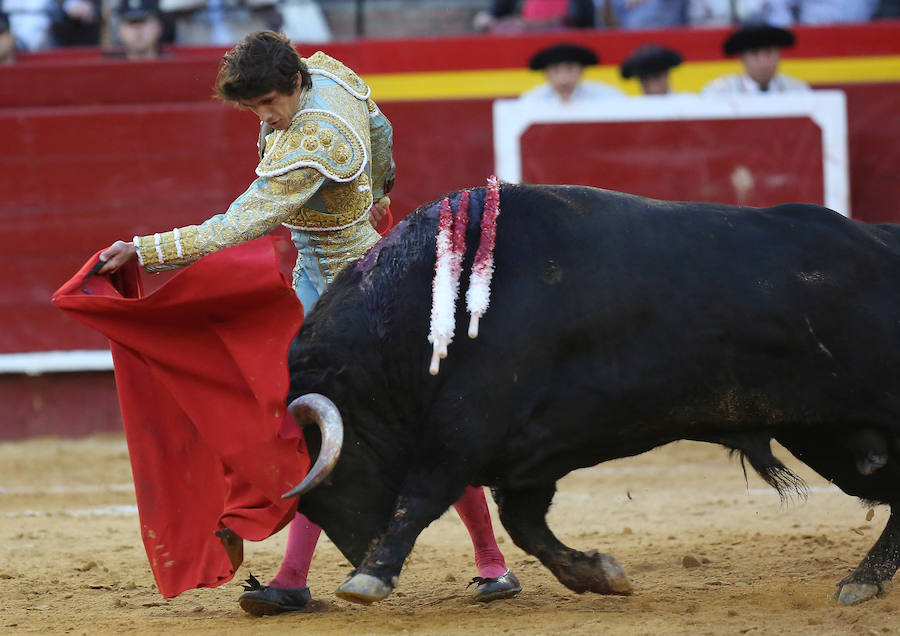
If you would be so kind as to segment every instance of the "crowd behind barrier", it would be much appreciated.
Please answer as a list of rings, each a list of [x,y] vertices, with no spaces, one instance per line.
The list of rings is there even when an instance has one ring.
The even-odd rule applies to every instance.
[[[13,42],[11,52],[4,54],[0,47],[0,62],[14,61],[16,52],[37,51],[61,47],[104,46],[119,54],[128,47],[129,32],[123,35],[122,23],[136,23],[150,18],[160,24],[149,28],[159,45],[230,45],[251,31],[266,28],[283,31],[295,41],[324,42],[362,37],[422,37],[476,32],[519,33],[564,28],[605,29],[654,29],[680,27],[719,27],[749,22],[763,22],[777,26],[845,24],[900,17],[900,0],[674,0],[0,0],[0,32],[9,32]],[[139,18],[133,17],[136,10],[146,14]]]

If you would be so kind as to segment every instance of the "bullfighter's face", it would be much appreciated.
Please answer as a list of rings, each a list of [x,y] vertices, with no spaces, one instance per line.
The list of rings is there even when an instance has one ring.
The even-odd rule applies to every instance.
[[[259,97],[240,101],[239,105],[250,110],[259,117],[261,121],[271,126],[276,130],[284,130],[288,128],[298,110],[303,89],[301,84],[298,80],[298,86],[293,92],[285,94],[274,90]]]

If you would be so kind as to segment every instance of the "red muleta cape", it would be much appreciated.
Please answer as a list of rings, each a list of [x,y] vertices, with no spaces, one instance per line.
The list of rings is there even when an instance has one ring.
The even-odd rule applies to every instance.
[[[85,276],[98,261],[99,251],[53,295],[53,302],[75,319],[109,337],[120,404],[133,474],[143,541],[158,588],[165,597],[173,597],[188,589],[217,586],[233,578],[234,570],[214,530],[225,526],[248,540],[261,540],[280,530],[294,516],[296,501],[280,498],[309,471],[309,459],[299,428],[286,411],[288,346],[303,322],[303,309],[279,267],[272,240],[266,237],[209,255],[181,270],[154,292],[144,295],[139,265],[131,262],[112,276]]]

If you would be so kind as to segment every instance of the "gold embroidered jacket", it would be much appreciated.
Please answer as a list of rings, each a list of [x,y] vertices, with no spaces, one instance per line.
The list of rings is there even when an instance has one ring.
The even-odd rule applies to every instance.
[[[373,201],[383,197],[385,183],[393,179],[392,130],[389,122],[370,98],[370,89],[352,70],[322,52],[318,52],[305,60],[312,76],[312,87],[305,92],[292,124],[285,131],[276,131],[268,136],[264,155],[256,170],[257,177],[223,214],[216,215],[199,225],[192,225],[153,235],[134,237],[140,263],[149,271],[158,271],[186,265],[209,253],[262,236],[282,224],[294,229],[315,232],[335,232],[347,229],[358,222],[367,223],[368,210]]]

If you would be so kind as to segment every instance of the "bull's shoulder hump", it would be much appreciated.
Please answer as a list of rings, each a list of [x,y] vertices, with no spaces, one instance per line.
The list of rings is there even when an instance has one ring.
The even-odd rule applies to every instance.
[[[517,204],[538,206],[555,203],[560,205],[577,207],[581,205],[595,206],[605,204],[622,204],[629,201],[639,202],[646,199],[640,196],[588,186],[578,185],[550,184],[505,184],[501,185],[501,206],[504,199],[515,201]]]

